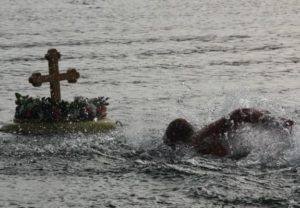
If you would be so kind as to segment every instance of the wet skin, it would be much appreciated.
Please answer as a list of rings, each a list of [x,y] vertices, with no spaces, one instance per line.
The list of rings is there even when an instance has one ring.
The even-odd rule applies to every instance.
[[[224,145],[224,135],[228,133],[234,133],[241,124],[246,123],[258,124],[275,127],[275,128],[292,131],[292,126],[296,123],[292,120],[283,118],[278,118],[271,116],[268,111],[259,110],[251,108],[242,108],[233,111],[227,116],[223,117],[208,125],[198,131],[195,131],[193,126],[189,122],[184,119],[180,118],[176,119],[169,124],[163,137],[164,143],[170,146],[174,146],[177,144],[186,144],[190,145],[194,147],[196,151],[202,154],[210,154],[222,157],[228,155],[228,151]]]

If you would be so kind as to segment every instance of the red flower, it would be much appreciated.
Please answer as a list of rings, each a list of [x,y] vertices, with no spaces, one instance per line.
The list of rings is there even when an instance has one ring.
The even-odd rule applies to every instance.
[[[91,105],[87,105],[84,107],[84,111],[88,114],[93,112],[92,106]]]
[[[101,118],[105,117],[107,114],[107,112],[106,114],[107,110],[106,106],[98,106],[96,110],[97,116]]]
[[[32,111],[28,110],[27,110],[25,114],[26,119],[27,118],[31,118],[32,114]]]
[[[57,106],[53,106],[52,109],[52,116],[54,120],[61,120],[62,118],[62,114],[61,109]]]

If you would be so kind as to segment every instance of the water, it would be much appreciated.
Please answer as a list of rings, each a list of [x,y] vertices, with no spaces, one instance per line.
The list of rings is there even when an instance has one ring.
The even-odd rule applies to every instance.
[[[49,48],[56,47],[61,53],[60,70],[75,66],[82,75],[77,84],[62,83],[62,98],[69,100],[78,95],[90,97],[110,96],[109,116],[124,123],[124,127],[108,134],[91,135],[87,134],[36,136],[0,134],[0,207],[296,207],[300,207],[300,153],[300,131],[297,125],[292,136],[282,136],[272,131],[246,127],[241,130],[239,140],[244,142],[238,148],[251,148],[250,156],[237,161],[229,159],[198,155],[188,149],[179,149],[173,152],[162,144],[161,138],[168,123],[177,116],[186,118],[199,128],[238,107],[255,107],[269,110],[276,116],[290,117],[299,123],[300,119],[299,75],[300,29],[299,15],[300,4],[297,0],[285,1],[267,0],[257,1],[231,0],[227,1],[213,0],[150,0],[56,0],[52,1],[30,0],[2,0],[0,10],[0,60],[1,70],[0,97],[0,125],[11,122],[14,112],[14,92],[29,94],[33,96],[48,96],[50,87],[46,84],[39,88],[32,87],[28,82],[28,78],[35,69],[47,73],[47,62],[42,58]]]

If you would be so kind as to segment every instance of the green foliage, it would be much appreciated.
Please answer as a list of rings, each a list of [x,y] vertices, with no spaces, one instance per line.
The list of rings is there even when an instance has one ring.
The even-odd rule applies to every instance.
[[[16,99],[15,103],[17,104],[15,115],[15,121],[28,121],[32,120],[41,122],[44,121],[48,122],[53,121],[75,121],[92,120],[96,118],[102,118],[106,116],[106,106],[110,104],[107,102],[109,98],[105,97],[101,97],[95,98],[90,99],[81,97],[75,97],[74,101],[70,102],[62,100],[58,102],[52,100],[48,97],[38,98],[34,98],[27,95],[26,96],[16,93]]]

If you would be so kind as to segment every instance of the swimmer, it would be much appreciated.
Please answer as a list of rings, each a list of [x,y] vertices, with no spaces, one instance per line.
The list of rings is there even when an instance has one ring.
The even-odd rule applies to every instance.
[[[210,154],[215,155],[221,157],[229,155],[229,151],[225,144],[225,135],[227,134],[234,133],[241,124],[246,123],[257,124],[269,126],[277,129],[284,130],[288,130],[290,133],[295,122],[293,120],[282,118],[278,118],[271,116],[268,111],[257,110],[252,108],[241,108],[231,112],[228,116],[223,117],[216,121],[206,126],[200,130],[196,131],[192,125],[187,121],[185,119],[181,118],[176,119],[169,124],[166,130],[165,134],[163,138],[164,143],[169,146],[174,147],[179,144],[184,144],[192,146],[198,153],[203,154]]]

